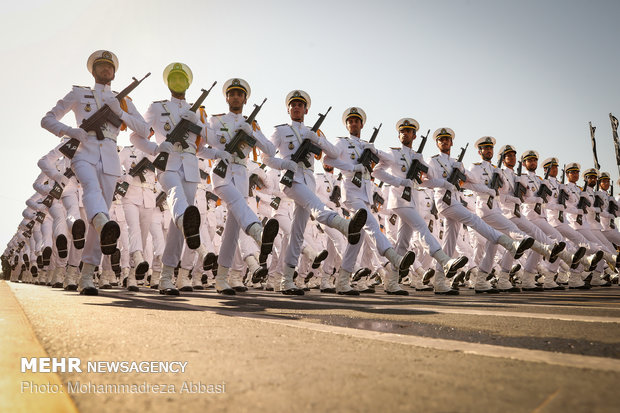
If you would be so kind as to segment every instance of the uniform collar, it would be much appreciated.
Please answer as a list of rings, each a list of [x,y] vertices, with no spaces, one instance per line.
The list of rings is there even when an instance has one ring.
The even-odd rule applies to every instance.
[[[172,104],[176,104],[181,107],[184,106],[188,105],[187,101],[184,99],[179,99],[175,97],[171,97],[170,101]]]
[[[243,115],[242,113],[238,114],[234,113],[230,111],[229,110],[228,116],[230,116],[234,118],[235,120],[239,120],[240,117],[243,121],[244,120]]]
[[[100,92],[104,91],[106,92],[110,92],[111,90],[111,85],[109,84],[105,84],[105,85],[97,83],[96,82],[94,89],[95,90]]]
[[[360,141],[361,140],[360,137],[355,136],[351,134],[349,134],[349,139],[357,141]]]
[[[291,119],[291,126],[293,126],[299,129],[301,129],[304,125],[304,123],[303,122],[293,121]]]

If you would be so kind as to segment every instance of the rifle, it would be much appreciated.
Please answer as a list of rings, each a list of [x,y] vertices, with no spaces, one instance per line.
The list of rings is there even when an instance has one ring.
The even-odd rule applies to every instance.
[[[48,208],[50,208],[52,205],[54,199],[55,198],[50,195],[48,195],[40,202]]]
[[[254,196],[253,193],[254,188],[258,188],[258,189],[262,188],[265,184],[261,178],[255,173],[252,173],[249,178],[249,197]],[[264,170],[266,168],[266,164],[263,164],[259,167]]]
[[[614,199],[613,198],[613,185],[612,188],[612,194],[609,200],[608,212],[611,214],[615,217],[617,217],[618,206]]]
[[[142,183],[146,182],[145,174],[147,170],[156,171],[153,165],[147,157],[143,157],[137,164],[128,171],[128,174],[133,177],[138,176]]]
[[[422,182],[421,177],[421,172],[428,173],[428,166],[424,165],[420,160],[414,159],[411,164],[407,172],[406,179],[415,180],[419,184]],[[415,153],[421,154],[423,150],[430,132],[430,128],[425,136],[423,136],[418,149]],[[411,187],[405,187],[402,194],[401,198],[409,202],[411,201]]]
[[[495,171],[492,176],[490,184],[490,188],[494,190],[497,195],[498,193],[498,189],[503,187],[503,180],[498,171]],[[487,205],[489,209],[492,209],[494,197],[493,195],[490,195],[487,201]],[[499,160],[497,168],[500,172],[503,161],[503,154]]]
[[[587,197],[581,196],[577,205],[577,208],[582,210],[584,214],[587,214],[587,207],[589,207],[591,206],[591,202],[586,198]]]
[[[69,179],[74,176],[75,176],[75,174],[71,168],[69,166],[65,171],[63,175],[67,178]]]
[[[87,132],[94,131],[98,140],[104,140],[105,136],[103,132],[104,126],[107,122],[118,128],[122,125],[122,121],[120,117],[113,112],[107,104],[105,104],[88,118],[83,120],[80,127]],[[77,139],[71,138],[70,140],[59,148],[59,151],[68,158],[72,159],[80,143]],[[133,82],[115,96],[120,102],[139,85],[143,81],[152,73],[149,72],[139,81],[133,76]]]
[[[37,212],[36,215],[35,220],[40,223],[43,223],[45,218],[46,214],[42,212]]]
[[[558,204],[563,206],[566,207],[566,202],[569,198],[569,194],[565,190],[563,187],[565,180],[565,164],[562,170],[562,174],[560,182],[561,185],[559,190],[558,197]],[[560,210],[558,214],[558,218],[560,222],[564,222],[564,211]]]
[[[341,188],[338,186],[334,186],[332,190],[332,193],[329,198],[336,206],[336,207],[340,207],[341,192]]]
[[[375,164],[379,162],[379,157],[368,148],[363,151],[358,160],[358,163],[363,165],[367,169],[370,174],[373,170],[373,163]],[[362,172],[356,172],[353,177],[352,181],[357,187],[361,187],[362,183]],[[373,144],[375,140],[382,125],[382,122],[378,128],[373,128],[374,130],[372,135],[369,141],[370,144]]]
[[[275,210],[277,210],[279,207],[281,200],[281,198],[276,196],[277,197],[274,197],[270,203],[270,206]]]
[[[460,186],[459,181],[466,182],[466,175],[461,172],[459,168],[453,168],[448,180],[451,184],[455,186],[457,190],[460,190]],[[447,205],[451,205],[451,197],[452,195],[450,190],[446,190],[446,191],[442,199]],[[466,151],[468,147],[468,143],[463,149],[462,147],[458,159],[457,157],[457,162],[462,162]]]
[[[231,154],[235,154],[240,158],[245,158],[245,155],[243,151],[247,147],[253,148],[256,143],[256,139],[252,136],[247,135],[244,131],[240,129],[236,133],[234,137],[225,145],[225,150]],[[213,170],[214,173],[222,178],[225,178],[228,165],[224,160],[220,160]],[[260,105],[254,105],[254,109],[250,115],[245,122],[252,126],[255,118],[267,99],[265,98]]]
[[[311,154],[317,155],[317,157],[321,155],[322,149],[318,146],[308,139],[304,139],[296,151],[291,157],[291,160],[296,163],[303,162],[306,167],[312,166],[310,162],[307,157]],[[294,172],[289,170],[288,169],[279,182],[291,188],[293,182]],[[324,115],[319,113],[319,117],[311,129],[312,132],[316,133],[320,127],[332,107],[330,106]]]
[[[165,200],[166,202],[167,197],[166,193],[163,191],[161,191],[157,196],[155,201],[156,205],[156,207],[159,207],[162,212],[165,210],[164,205]]]
[[[60,199],[63,192],[63,187],[59,184],[56,182],[54,182],[54,184],[52,188],[49,193],[49,195],[56,199]]]
[[[544,183],[541,183],[539,188],[536,193],[536,196],[542,198],[543,202],[546,203],[548,202],[548,196],[552,194],[552,192]],[[535,207],[534,208],[535,212],[540,215],[542,206],[541,203],[536,203]],[[551,168],[549,166],[545,174],[544,180],[548,179]]]
[[[374,212],[378,213],[380,207],[384,205],[385,200],[384,199],[378,192],[374,192],[373,195],[373,203],[371,207]]]
[[[515,179],[515,185],[514,196],[518,198],[523,202],[524,201],[524,197],[527,191],[527,187],[523,186],[520,181],[519,179]],[[520,161],[519,160],[517,169],[516,176],[521,177],[522,173],[522,161]]]
[[[115,189],[114,196],[118,194],[122,198],[125,196],[129,187],[129,183],[127,182],[123,182],[121,183],[117,183]]]
[[[200,136],[202,131],[202,127],[186,119],[182,118],[166,136],[166,141],[174,144],[179,143],[183,149],[190,147],[186,140],[187,137],[190,132]],[[217,82],[214,82],[212,86],[207,90],[201,89],[202,93],[189,110],[192,112],[196,113]],[[153,162],[154,166],[161,171],[165,171],[169,154],[165,152],[160,152]]]

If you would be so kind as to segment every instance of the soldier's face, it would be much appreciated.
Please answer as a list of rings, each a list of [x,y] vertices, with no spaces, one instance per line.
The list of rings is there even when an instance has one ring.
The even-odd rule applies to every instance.
[[[304,117],[308,111],[305,103],[299,100],[294,100],[289,103],[288,108],[288,112],[292,120],[299,122],[303,121]]]
[[[524,164],[526,168],[529,172],[535,172],[537,168],[538,160],[537,158],[529,158],[525,160]]]
[[[110,63],[106,62],[100,62],[95,64],[93,68],[93,75],[95,79],[96,83],[103,84],[108,84],[114,79],[115,75],[115,70],[114,66]]]
[[[596,185],[597,180],[597,176],[589,176],[586,178],[587,186],[590,187],[595,187]]]
[[[413,140],[415,140],[416,136],[416,130],[412,128],[404,128],[399,131],[399,139],[401,143],[405,146],[411,147]]]
[[[600,189],[604,191],[606,191],[609,189],[610,185],[610,180],[608,179],[602,179],[604,180],[600,180],[599,185]]]
[[[553,165],[552,164],[551,169],[549,173],[549,176],[553,177],[557,177],[558,171],[558,165]]]
[[[516,153],[511,151],[511,152],[506,153],[504,156],[504,163],[507,167],[512,168],[516,165]]]
[[[445,137],[438,138],[436,142],[437,146],[442,153],[449,153],[450,149],[453,145],[453,141],[451,137],[443,136]]]
[[[488,161],[490,162],[493,156],[494,152],[494,148],[491,146],[485,146],[481,148],[478,151],[484,161]]]
[[[231,111],[237,111],[242,109],[244,104],[247,103],[246,93],[239,89],[233,89],[228,91],[226,95],[226,101]]]
[[[577,170],[572,170],[574,171],[569,171],[567,174],[567,178],[570,183],[576,183],[579,178],[579,171]]]
[[[354,136],[360,136],[361,130],[363,127],[361,119],[357,117],[354,116],[350,117],[346,120],[346,127],[350,134]]]

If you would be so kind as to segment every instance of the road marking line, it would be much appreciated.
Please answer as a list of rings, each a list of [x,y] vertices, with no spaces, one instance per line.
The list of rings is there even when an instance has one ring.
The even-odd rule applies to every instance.
[[[567,367],[620,372],[620,360],[608,358],[518,348],[466,342],[454,340],[440,339],[380,332],[328,325],[296,320],[285,320],[250,314],[242,315],[237,312],[224,309],[214,311],[219,314],[268,323],[275,324],[327,333],[343,335],[364,339],[368,339],[445,351],[455,351],[480,356],[511,359],[521,361],[543,363]],[[162,305],[191,309],[201,308],[200,305],[159,300],[141,296],[124,297]],[[104,293],[105,296],[114,297],[114,294]]]

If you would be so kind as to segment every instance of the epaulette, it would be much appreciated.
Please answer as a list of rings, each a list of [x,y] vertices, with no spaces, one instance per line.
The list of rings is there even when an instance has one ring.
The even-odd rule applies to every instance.
[[[77,88],[86,89],[90,90],[91,88],[89,86],[85,86],[73,85],[73,87]]]
[[[169,101],[165,99],[163,100],[155,101],[152,103],[164,103]]]
[[[435,158],[439,156],[439,154],[437,154],[433,156],[430,158]]]
[[[217,117],[224,116],[225,114],[226,113],[221,113],[219,114],[214,114],[210,116],[215,117],[213,116]]]
[[[490,165],[494,168],[497,168],[497,166],[493,164]]]
[[[390,147],[390,149],[395,150],[399,150],[402,148],[398,147]]]
[[[337,139],[344,139],[348,140],[350,138],[346,137],[337,137]]]
[[[289,125],[285,123],[285,124],[276,125],[275,128],[287,126]]]

